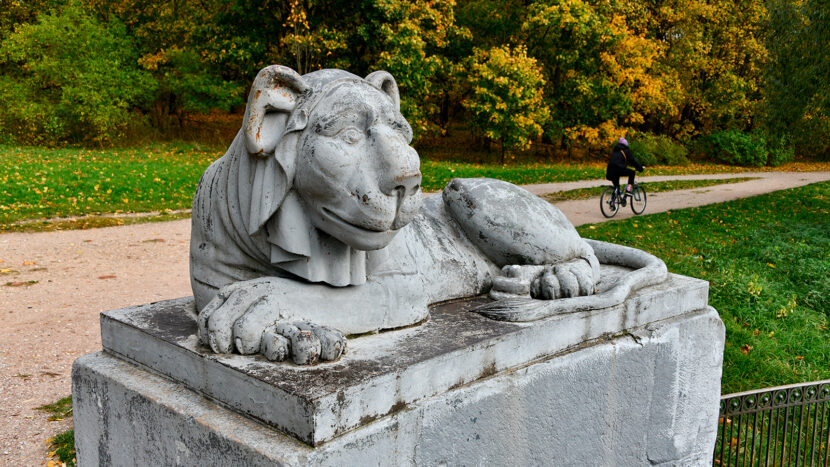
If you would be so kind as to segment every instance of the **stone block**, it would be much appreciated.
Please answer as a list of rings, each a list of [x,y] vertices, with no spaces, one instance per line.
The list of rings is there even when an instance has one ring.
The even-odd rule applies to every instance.
[[[350,354],[354,372],[334,369],[332,380],[298,395],[312,405],[300,418],[310,423],[327,408],[336,411],[337,406],[313,406],[329,394],[342,394],[343,412],[328,420],[342,423],[360,413],[380,412],[349,429],[328,429],[337,434],[311,446],[274,428],[273,424],[244,415],[241,408],[205,395],[206,381],[222,376],[244,374],[249,388],[273,382],[272,396],[282,392],[288,405],[293,370],[262,374],[233,363],[231,356],[197,356],[205,363],[191,368],[185,352],[198,353],[195,348],[183,349],[154,372],[108,351],[79,358],[73,368],[76,439],[79,465],[432,465],[709,465],[716,434],[724,328],[715,310],[706,306],[659,318],[655,311],[658,301],[646,291],[622,318],[585,317],[555,331],[537,323],[529,326],[491,322],[472,329],[455,328],[454,344],[424,341],[419,358],[413,341],[398,340],[398,358],[367,369],[358,344]],[[203,386],[194,388],[160,375],[178,364],[182,372],[203,378]],[[611,322],[636,323],[639,315],[656,318],[615,332],[601,332]],[[150,342],[163,347],[161,321]],[[252,393],[251,402],[261,408],[260,394]],[[675,287],[689,278],[671,277]],[[166,337],[179,343],[173,332]],[[287,378],[277,385],[276,375]],[[174,303],[187,307],[186,299]]]

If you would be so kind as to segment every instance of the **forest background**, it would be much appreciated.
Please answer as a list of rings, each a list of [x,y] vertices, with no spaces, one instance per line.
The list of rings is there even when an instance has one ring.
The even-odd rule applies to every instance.
[[[250,83],[258,70],[274,62],[290,66],[302,74],[324,67],[346,69],[362,76],[381,68],[393,73],[400,87],[402,111],[413,127],[417,149],[454,145],[461,159],[468,148],[493,149],[502,163],[520,153],[524,159],[603,158],[616,138],[626,134],[644,164],[684,165],[694,157],[743,166],[778,165],[795,157],[830,161],[830,3],[826,0],[484,0],[480,1],[322,0],[0,0],[0,143],[100,147],[182,137],[188,128],[207,127],[232,115],[227,126],[237,129]]]

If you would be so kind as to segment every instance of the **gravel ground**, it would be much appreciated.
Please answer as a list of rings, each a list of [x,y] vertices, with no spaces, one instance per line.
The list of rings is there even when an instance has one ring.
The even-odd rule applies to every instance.
[[[71,421],[49,422],[46,414],[35,409],[71,394],[71,364],[80,355],[101,350],[98,313],[111,309],[190,295],[188,265],[189,219],[169,222],[145,224],[89,230],[36,233],[12,233],[0,235],[0,272],[0,289],[0,312],[4,333],[0,343],[0,465],[17,466],[42,465],[46,463],[47,439],[70,427]],[[649,195],[646,214],[731,200],[830,179],[830,172],[775,173],[708,175],[638,178],[643,181],[740,177],[762,177],[754,181]],[[557,205],[575,225],[604,221],[599,211],[598,199],[561,202]],[[539,194],[608,183],[597,181],[531,185],[526,188]],[[625,209],[618,214],[620,218],[633,215]]]

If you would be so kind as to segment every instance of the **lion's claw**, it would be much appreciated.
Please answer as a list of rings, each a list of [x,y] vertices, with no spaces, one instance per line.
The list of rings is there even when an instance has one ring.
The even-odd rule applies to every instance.
[[[346,340],[344,335],[336,330],[306,322],[295,322],[291,323],[279,323],[274,327],[265,331],[263,338],[264,347],[263,354],[271,361],[282,361],[290,356],[293,362],[298,365],[313,364],[319,360],[328,361],[335,360],[341,356],[346,346]]]

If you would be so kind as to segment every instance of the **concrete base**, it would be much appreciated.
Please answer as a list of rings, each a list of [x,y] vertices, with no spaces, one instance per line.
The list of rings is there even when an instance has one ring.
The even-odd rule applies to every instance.
[[[397,406],[387,415],[369,420],[314,447],[284,434],[265,421],[253,420],[169,379],[107,352],[78,358],[73,367],[73,397],[78,465],[357,465],[453,465],[470,464],[513,465],[709,465],[716,436],[724,331],[715,309],[703,307],[584,341],[552,354],[503,369],[499,366],[478,378]],[[636,307],[635,316],[649,312],[649,307]]]

